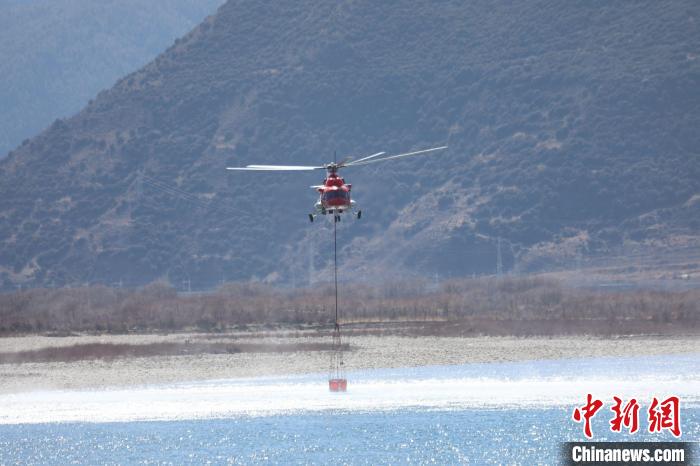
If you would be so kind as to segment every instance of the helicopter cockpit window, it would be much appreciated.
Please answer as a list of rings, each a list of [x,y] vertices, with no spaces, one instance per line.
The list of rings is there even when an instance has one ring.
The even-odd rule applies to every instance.
[[[346,199],[348,198],[348,194],[346,191],[342,190],[332,190],[334,191],[329,191],[324,193],[323,195],[323,199],[327,201],[331,200],[340,199]]]

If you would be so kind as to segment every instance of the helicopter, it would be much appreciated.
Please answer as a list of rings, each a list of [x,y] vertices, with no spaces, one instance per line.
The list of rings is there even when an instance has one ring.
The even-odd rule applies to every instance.
[[[386,156],[386,152],[379,152],[354,160],[350,156],[339,162],[333,162],[317,166],[269,165],[248,165],[244,167],[227,167],[227,170],[260,171],[308,171],[325,169],[327,174],[323,184],[309,187],[319,192],[319,199],[315,204],[313,213],[308,214],[309,219],[312,223],[317,216],[330,214],[334,215],[334,222],[339,222],[343,213],[353,211],[357,219],[361,218],[362,212],[357,206],[355,201],[351,199],[351,194],[352,185],[347,183],[338,173],[341,168],[348,168],[415,155],[431,153],[448,148],[446,145],[432,148]]]

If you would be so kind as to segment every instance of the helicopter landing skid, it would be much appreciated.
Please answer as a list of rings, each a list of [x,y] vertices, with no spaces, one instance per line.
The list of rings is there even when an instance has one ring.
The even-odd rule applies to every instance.
[[[354,216],[359,220],[362,216],[362,211],[353,206],[345,209],[320,209],[315,213],[309,213],[308,216],[310,222],[313,223],[315,219],[318,215],[328,215],[332,214],[334,217],[334,222],[338,222],[341,221],[341,214],[347,212],[354,211]]]

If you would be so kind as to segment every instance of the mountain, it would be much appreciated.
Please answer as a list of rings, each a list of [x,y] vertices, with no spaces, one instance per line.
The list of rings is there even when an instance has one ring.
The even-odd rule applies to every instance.
[[[225,280],[261,279],[290,284],[324,279],[332,248],[332,223],[307,221],[316,196],[307,186],[320,182],[321,173],[232,173],[224,167],[254,163],[317,164],[347,155],[361,156],[382,150],[392,153],[448,143],[445,153],[343,171],[364,214],[361,220],[344,219],[339,228],[341,279],[395,278],[408,275],[451,276],[495,272],[499,248],[503,270],[527,271],[565,264],[579,257],[605,257],[638,245],[674,250],[697,247],[700,229],[700,50],[697,45],[700,4],[690,1],[629,3],[532,1],[511,3],[444,1],[435,3],[357,1],[339,4],[313,1],[260,3],[231,0],[145,67],[123,78],[71,118],[58,120],[0,162],[0,281],[3,287],[95,283],[137,285],[164,278],[179,287],[206,288]]]
[[[97,92],[113,85],[117,79],[147,63],[177,38],[193,28],[207,15],[213,13],[224,0],[162,0],[154,3],[134,0],[3,0],[0,4],[0,99],[3,108],[0,114],[0,158],[24,140],[38,133],[55,119],[78,112]]]

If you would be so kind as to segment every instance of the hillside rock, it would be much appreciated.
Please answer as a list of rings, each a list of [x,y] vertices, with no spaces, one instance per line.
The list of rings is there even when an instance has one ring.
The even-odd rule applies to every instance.
[[[137,285],[164,278],[176,286],[211,287],[224,280],[260,279],[288,283],[322,280],[328,265],[332,223],[307,221],[316,195],[306,187],[319,181],[321,173],[230,173],[224,167],[252,163],[318,164],[340,156],[402,151],[448,143],[446,153],[343,171],[363,212],[362,221],[344,220],[340,227],[342,274],[347,279],[413,275],[494,273],[499,237],[504,269],[525,271],[563,262],[577,255],[606,254],[628,242],[697,242],[700,225],[700,51],[697,44],[700,5],[693,1],[627,3],[538,1],[511,3],[445,1],[427,6],[410,2],[230,2],[147,66],[124,78],[72,118],[58,121],[0,162],[0,281],[3,287],[95,283]]]

